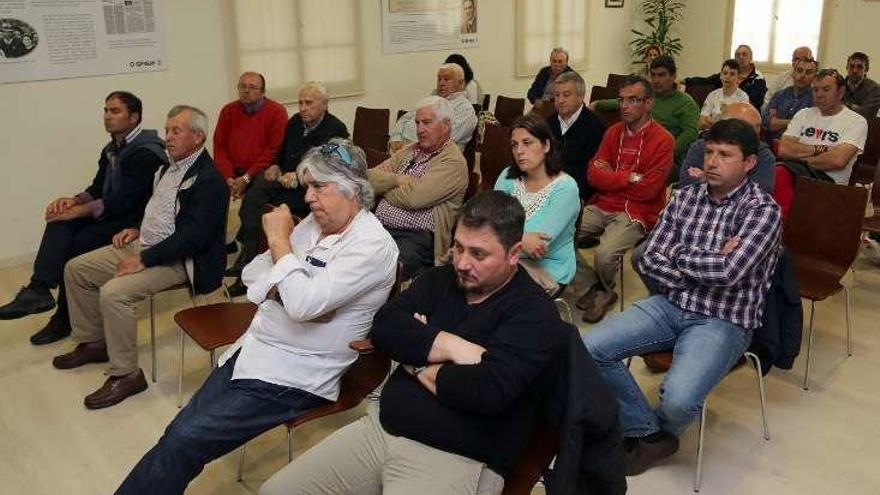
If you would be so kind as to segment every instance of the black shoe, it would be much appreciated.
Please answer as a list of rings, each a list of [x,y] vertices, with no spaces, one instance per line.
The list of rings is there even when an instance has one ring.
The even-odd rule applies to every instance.
[[[233,285],[227,287],[227,291],[232,298],[241,296],[247,294],[247,285],[246,287],[239,278]]]
[[[60,316],[57,311],[50,319],[46,326],[30,337],[30,341],[34,346],[49,344],[60,340],[70,335],[71,331],[71,327],[67,318]]]
[[[228,254],[232,254],[237,252],[238,251],[238,247],[237,243],[234,240],[227,244],[226,245],[226,253]]]
[[[642,473],[661,460],[674,454],[679,450],[679,442],[678,438],[662,431],[650,441],[644,438],[640,439],[633,449],[627,452],[625,459],[625,472],[626,476],[634,476]]]
[[[12,302],[0,307],[0,320],[8,320],[20,318],[28,315],[40,313],[48,311],[55,307],[55,301],[48,289],[36,289],[29,285],[20,290]]]
[[[577,249],[587,249],[592,248],[596,246],[600,243],[600,239],[597,237],[584,235],[577,239],[576,245]]]
[[[228,268],[227,268],[224,275],[227,277],[239,277],[241,274],[242,268],[237,262]]]

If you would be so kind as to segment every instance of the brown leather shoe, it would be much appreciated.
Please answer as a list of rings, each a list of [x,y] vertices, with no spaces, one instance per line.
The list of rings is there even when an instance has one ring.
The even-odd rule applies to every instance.
[[[55,357],[52,362],[53,366],[58,369],[71,369],[79,367],[89,363],[100,363],[109,361],[106,345],[102,340],[101,342],[83,343],[78,344],[74,350],[65,354]]]
[[[661,373],[669,370],[671,366],[673,354],[669,351],[662,351],[658,352],[647,353],[641,356],[647,367],[652,373]]]
[[[101,388],[85,397],[84,404],[88,409],[99,409],[112,406],[122,401],[131,396],[142,392],[147,389],[148,385],[142,370],[138,369],[137,371],[121,376],[110,376]]]
[[[577,308],[584,311],[589,310],[594,307],[596,294],[598,290],[599,285],[593,285],[582,295],[578,298],[575,304]]]
[[[618,295],[613,291],[606,291],[600,290],[596,292],[593,306],[585,310],[582,317],[582,321],[590,323],[598,323],[604,316],[608,307],[614,304],[618,300]]]

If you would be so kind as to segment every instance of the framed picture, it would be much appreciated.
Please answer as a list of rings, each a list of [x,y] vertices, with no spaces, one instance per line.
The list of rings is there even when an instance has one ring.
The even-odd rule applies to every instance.
[[[605,7],[608,8],[622,8],[624,5],[624,0],[605,0]]]

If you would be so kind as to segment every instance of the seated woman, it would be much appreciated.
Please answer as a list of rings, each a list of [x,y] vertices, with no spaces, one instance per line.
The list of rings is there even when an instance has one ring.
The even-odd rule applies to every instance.
[[[515,164],[503,170],[495,184],[495,190],[504,191],[519,200],[526,212],[525,230],[522,249],[524,256],[521,263],[531,276],[551,295],[555,295],[574,278],[576,267],[576,259],[574,243],[575,224],[580,211],[580,203],[577,185],[574,179],[562,171],[562,165],[557,156],[550,129],[544,120],[530,113],[517,119],[511,127],[511,145]]]

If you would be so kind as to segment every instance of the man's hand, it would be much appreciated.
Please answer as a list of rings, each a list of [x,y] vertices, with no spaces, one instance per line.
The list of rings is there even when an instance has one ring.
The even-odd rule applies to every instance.
[[[548,234],[541,232],[528,232],[523,235],[522,242],[522,251],[532,259],[538,259],[542,258],[546,255],[547,243],[551,238]]]
[[[689,167],[687,170],[688,175],[691,177],[703,181],[705,178],[705,174],[704,170],[698,167]]]
[[[274,262],[287,254],[294,252],[290,242],[290,237],[295,225],[292,214],[285,203],[262,216],[262,224]]]
[[[279,166],[273,164],[266,169],[263,176],[266,181],[276,181],[281,175],[281,170]]]
[[[120,277],[126,275],[136,273],[144,270],[145,268],[139,255],[134,255],[132,256],[126,256],[121,259],[117,265],[116,277]]]
[[[721,255],[726,255],[731,253],[739,246],[741,242],[741,238],[737,235],[727,240],[722,247],[720,251]]]
[[[120,249],[139,238],[139,229],[135,228],[128,228],[119,232],[113,236],[112,240],[112,244],[115,248]]]
[[[414,318],[422,323],[422,324],[427,325],[427,319],[425,315],[418,313],[414,313]]]
[[[285,188],[290,189],[297,187],[298,181],[297,173],[295,171],[289,172],[282,175],[278,178],[278,182]]]
[[[77,218],[83,218],[91,216],[92,212],[87,204],[75,204],[65,210],[51,216],[47,216],[46,221],[51,222],[67,220],[71,220]]]
[[[479,345],[471,342],[449,332],[440,331],[435,338],[428,356],[428,361],[432,363],[440,363],[448,361],[461,365],[470,365],[479,364],[486,349]]]
[[[53,200],[55,201],[50,202],[45,211],[45,219],[48,220],[51,218],[64,212],[75,205],[76,205],[76,199],[72,197],[63,197]]]
[[[232,183],[230,187],[230,193],[234,200],[240,199],[244,193],[249,183],[249,178],[244,175],[232,180]]]

